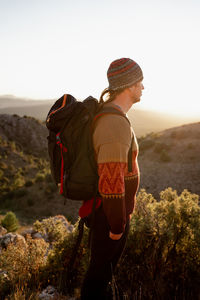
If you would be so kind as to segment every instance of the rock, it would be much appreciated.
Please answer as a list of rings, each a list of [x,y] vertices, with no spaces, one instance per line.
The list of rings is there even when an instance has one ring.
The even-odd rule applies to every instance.
[[[27,236],[27,235],[31,236],[32,239],[44,239],[44,238],[41,233],[37,232],[35,229],[31,228],[29,228],[22,232],[22,236],[24,236],[26,240]]]
[[[56,223],[57,220],[60,220],[66,228],[69,233],[70,233],[74,230],[74,226],[68,222],[66,218],[62,215],[58,215],[54,217],[53,217]]]
[[[36,120],[37,119],[31,118],[20,117],[17,115],[0,114],[0,121],[1,124],[0,129],[0,134],[3,139],[7,140],[14,141],[17,146],[26,153],[42,157],[47,157],[47,141],[46,139],[48,132],[47,128],[41,123]]]
[[[43,239],[44,238],[41,233],[37,232],[35,232],[32,234],[32,238],[35,239]]]
[[[4,249],[5,249],[9,246],[8,245],[12,243],[13,244],[17,244],[15,243],[20,242],[25,248],[27,245],[25,239],[22,235],[10,233],[5,234],[4,236],[0,237],[0,247]]]
[[[0,276],[1,280],[5,281],[10,279],[8,277],[7,271],[1,270],[0,268]]]
[[[56,289],[52,286],[48,286],[45,290],[44,289],[38,297],[39,299],[46,300],[54,299],[58,298],[59,295]]]
[[[0,225],[0,237],[6,234],[7,232],[7,230],[3,227]]]

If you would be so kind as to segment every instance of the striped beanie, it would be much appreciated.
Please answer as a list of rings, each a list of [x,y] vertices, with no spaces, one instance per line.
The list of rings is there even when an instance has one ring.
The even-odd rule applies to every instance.
[[[142,71],[140,67],[136,62],[129,58],[123,58],[115,60],[111,63],[109,67],[107,72],[107,76],[109,84],[109,89],[112,90],[116,90],[122,88],[130,87],[131,86],[137,82],[142,80],[143,79],[143,75]]]

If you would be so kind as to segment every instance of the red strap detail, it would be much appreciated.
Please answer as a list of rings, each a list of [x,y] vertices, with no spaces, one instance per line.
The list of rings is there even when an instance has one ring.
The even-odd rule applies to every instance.
[[[57,145],[59,145],[61,153],[61,170],[60,179],[61,183],[60,188],[60,194],[63,194],[63,190],[64,176],[64,163],[63,152],[67,152],[67,148],[61,143],[60,136],[60,132],[56,135],[57,141],[56,140]]]
[[[82,219],[83,218],[87,216],[92,213],[93,204],[94,198],[91,199],[83,202],[83,203],[79,210],[79,215]],[[96,206],[95,210],[96,209],[99,207],[100,207],[102,200],[101,198],[97,197],[96,200]]]

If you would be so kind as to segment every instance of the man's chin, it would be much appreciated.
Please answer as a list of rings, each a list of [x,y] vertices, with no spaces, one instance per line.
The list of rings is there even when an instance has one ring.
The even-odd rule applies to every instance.
[[[134,99],[133,102],[133,104],[140,102],[140,98],[136,99]]]

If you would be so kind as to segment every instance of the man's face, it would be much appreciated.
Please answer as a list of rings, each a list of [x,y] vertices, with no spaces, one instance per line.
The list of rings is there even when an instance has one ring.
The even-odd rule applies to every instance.
[[[144,88],[142,81],[140,81],[138,82],[131,87],[129,88],[130,92],[130,97],[133,104],[139,102],[142,95],[142,91]]]

